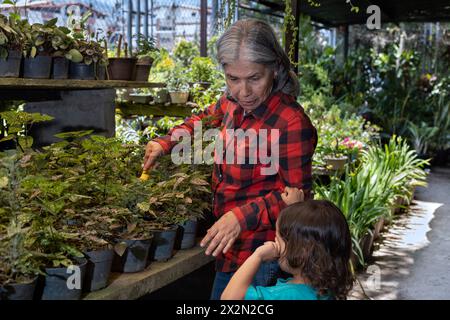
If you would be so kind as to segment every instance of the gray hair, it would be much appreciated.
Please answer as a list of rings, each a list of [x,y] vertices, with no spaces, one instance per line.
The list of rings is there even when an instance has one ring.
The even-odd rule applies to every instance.
[[[217,43],[217,58],[222,67],[239,59],[240,55],[245,54],[245,59],[253,63],[262,64],[272,69],[277,75],[274,81],[272,92],[282,91],[284,93],[297,97],[299,94],[299,82],[296,75],[291,69],[291,65],[290,60],[278,41],[274,32],[271,26],[263,21],[255,19],[238,20],[222,34]],[[241,52],[242,46],[246,49]]]

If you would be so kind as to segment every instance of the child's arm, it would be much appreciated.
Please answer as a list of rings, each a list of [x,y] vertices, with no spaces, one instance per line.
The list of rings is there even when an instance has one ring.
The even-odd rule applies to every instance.
[[[285,203],[286,205],[290,205],[297,202],[303,202],[304,200],[304,194],[303,190],[293,187],[287,187],[284,189],[284,193],[281,194],[282,199]]]
[[[221,300],[243,300],[250,285],[262,262],[271,261],[279,257],[280,249],[277,243],[268,241],[262,246],[258,247],[255,251],[233,275],[221,296]]]

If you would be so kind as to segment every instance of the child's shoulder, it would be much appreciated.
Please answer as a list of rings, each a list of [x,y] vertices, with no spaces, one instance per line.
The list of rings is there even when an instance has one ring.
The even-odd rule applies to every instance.
[[[288,282],[289,280],[278,279],[276,286],[267,287],[257,286],[250,286],[245,297],[246,300],[316,300],[318,299],[316,291],[311,287],[307,285],[301,284],[293,284]]]

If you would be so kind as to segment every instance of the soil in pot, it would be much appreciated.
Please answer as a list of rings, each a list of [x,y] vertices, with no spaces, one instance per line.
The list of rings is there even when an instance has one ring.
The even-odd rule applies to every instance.
[[[95,68],[94,64],[87,65],[84,63],[75,63],[71,62],[70,64],[69,77],[70,79],[81,80],[95,80],[96,75],[95,74]]]
[[[45,271],[47,275],[45,277],[43,290],[41,298],[43,300],[79,300],[81,297],[83,283],[86,271],[87,261],[85,258],[77,258],[76,266],[80,267],[70,271],[67,267],[53,268],[46,268]]]
[[[178,233],[177,235],[177,239],[175,243],[175,248],[176,250],[181,249],[187,249],[191,248],[195,245],[196,241],[196,236],[198,223],[196,218],[191,220],[189,220],[184,223],[179,225]]]
[[[136,58],[109,58],[108,70],[109,76],[109,80],[117,80],[130,81],[134,79],[135,75],[135,71],[137,60]]]
[[[106,249],[104,250],[98,250],[85,252],[85,254],[88,259],[88,263],[86,269],[86,274],[83,287],[84,291],[95,291],[103,288],[107,286],[108,279],[111,272],[112,264],[114,256],[114,249]]]
[[[173,255],[173,254],[178,227],[180,226],[176,225],[167,230],[152,230],[154,237],[150,250],[150,260],[162,261],[166,261],[170,259]]]
[[[112,270],[116,272],[130,273],[135,272],[140,272],[146,268],[149,255],[150,246],[151,246],[155,238],[151,237],[149,238],[140,240],[118,239],[115,248],[115,252],[113,262]]]
[[[51,75],[52,60],[53,60],[51,56],[39,55],[34,58],[24,58],[23,75],[24,78],[39,79],[49,79]]]
[[[68,79],[69,75],[69,69],[70,61],[64,57],[54,57],[53,60],[52,79]]]
[[[28,281],[21,283],[11,284],[0,287],[0,300],[32,300],[34,296],[36,286],[38,278],[36,275],[36,277]]]
[[[22,58],[22,53],[19,51],[9,51],[8,53],[8,57],[5,59],[0,59],[0,77],[5,78],[18,78],[20,75],[21,64]]]

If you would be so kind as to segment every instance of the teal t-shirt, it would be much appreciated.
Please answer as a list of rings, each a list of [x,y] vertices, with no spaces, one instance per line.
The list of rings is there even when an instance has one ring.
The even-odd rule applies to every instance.
[[[308,285],[304,284],[300,284],[288,283],[292,278],[287,279],[278,279],[275,286],[266,287],[260,286],[250,286],[247,291],[245,296],[245,300],[328,300],[330,297],[318,297],[316,290],[312,287]]]

